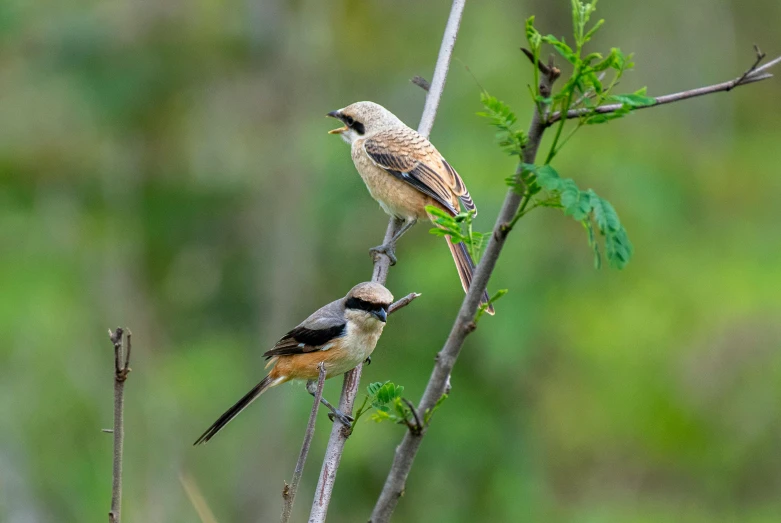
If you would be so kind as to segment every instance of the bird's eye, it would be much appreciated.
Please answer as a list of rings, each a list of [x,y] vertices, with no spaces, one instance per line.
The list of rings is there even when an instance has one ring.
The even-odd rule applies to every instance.
[[[352,126],[355,122],[353,117],[349,116],[346,116],[344,121],[348,126]]]

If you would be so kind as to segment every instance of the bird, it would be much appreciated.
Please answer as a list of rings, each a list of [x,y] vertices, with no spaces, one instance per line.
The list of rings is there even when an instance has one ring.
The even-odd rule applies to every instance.
[[[386,213],[394,219],[396,233],[389,241],[370,250],[371,254],[382,253],[388,256],[393,266],[396,262],[395,247],[397,240],[419,220],[428,219],[435,223],[434,216],[427,212],[426,206],[432,205],[456,217],[461,207],[477,215],[477,209],[462,179],[428,139],[406,125],[390,111],[375,102],[361,101],[328,113],[327,116],[340,120],[345,126],[329,131],[329,134],[339,134],[351,147],[351,155],[356,168],[372,196]],[[465,292],[469,290],[475,265],[464,242],[454,243],[450,236],[445,236]],[[482,299],[488,313],[493,314],[494,310],[489,301],[488,294],[484,291]]]
[[[319,378],[319,364],[323,361],[327,378],[341,375],[369,359],[376,346],[387,320],[388,309],[393,301],[393,296],[387,288],[377,282],[364,282],[355,286],[342,298],[323,306],[286,334],[269,350],[262,355],[268,360],[266,367],[273,365],[271,371],[253,388],[223,414],[195,441],[194,445],[206,443],[255,400],[268,389],[291,380],[307,380],[307,390],[315,396],[314,382]],[[340,411],[323,398],[322,402],[340,422],[349,427],[353,419]]]

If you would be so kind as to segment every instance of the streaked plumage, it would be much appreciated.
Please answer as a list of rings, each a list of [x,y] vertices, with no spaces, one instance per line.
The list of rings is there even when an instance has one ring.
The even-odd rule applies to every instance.
[[[428,139],[406,125],[388,110],[373,102],[358,102],[328,114],[344,122],[345,126],[330,132],[342,136],[345,141],[351,144],[352,160],[372,196],[388,214],[404,222],[400,232],[387,244],[374,249],[388,254],[395,260],[392,254],[395,242],[416,220],[433,218],[424,209],[429,205],[438,207],[454,216],[460,212],[461,204],[466,211],[478,211],[462,179]],[[475,265],[463,243],[454,244],[449,236],[445,238],[452,253],[464,291],[468,290]],[[487,302],[489,296],[484,292],[483,302]],[[493,314],[493,308],[489,306],[488,312]]]

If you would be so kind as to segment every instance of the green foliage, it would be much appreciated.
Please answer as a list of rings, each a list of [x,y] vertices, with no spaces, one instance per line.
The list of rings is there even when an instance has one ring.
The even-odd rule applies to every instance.
[[[477,323],[487,310],[489,306],[497,301],[509,292],[508,289],[501,289],[494,294],[494,295],[490,297],[487,303],[482,303],[479,308],[474,318],[474,322]]]
[[[500,101],[486,92],[481,92],[481,102],[487,111],[476,113],[480,116],[487,118],[498,130],[496,137],[498,143],[508,154],[520,156],[527,140],[525,133],[521,130],[514,128],[517,122],[517,118],[508,105]]]
[[[523,169],[536,174],[536,183],[551,196],[538,206],[559,207],[565,214],[582,223],[587,232],[589,246],[593,248],[596,268],[601,267],[601,251],[595,237],[593,224],[604,239],[604,252],[610,266],[620,269],[625,267],[632,255],[633,248],[614,208],[608,201],[600,197],[591,189],[582,191],[572,179],[562,178],[550,164],[537,167],[526,164]]]
[[[490,233],[482,233],[473,230],[472,224],[474,217],[474,211],[458,213],[455,217],[437,207],[433,206],[427,206],[425,210],[435,217],[433,221],[439,226],[430,229],[430,233],[437,236],[450,236],[454,243],[463,242],[466,246],[469,253],[475,263],[479,261],[481,250]]]
[[[553,35],[542,36],[534,26],[534,17],[529,18],[526,23],[526,36],[533,54],[534,68],[534,86],[531,92],[533,100],[540,112],[544,111],[543,105],[550,105],[547,115],[564,114],[571,109],[581,109],[573,129],[566,137],[561,136],[567,119],[559,118],[552,144],[544,163],[548,164],[577,130],[587,124],[605,123],[625,116],[635,109],[656,103],[655,99],[645,95],[645,88],[631,94],[611,94],[624,72],[634,67],[631,55],[626,55],[615,46],[605,58],[600,52],[583,53],[584,46],[591,41],[605,21],[601,19],[589,27],[591,16],[596,11],[596,2],[584,2],[572,0],[573,46],[569,45],[564,37],[558,38]],[[547,97],[539,92],[539,75],[537,65],[543,44],[549,45],[572,66],[572,73],[556,92]],[[620,109],[607,113],[600,113],[596,108],[608,102],[621,103]],[[502,102],[492,100],[492,105],[503,108],[507,113],[513,114]],[[611,70],[613,74],[606,83],[605,77]],[[504,143],[512,143],[504,137]]]
[[[396,385],[389,381],[383,383],[377,382],[369,384],[366,388],[366,396],[362,405],[355,414],[355,421],[357,424],[358,419],[369,410],[374,409],[371,419],[377,422],[380,422],[388,420],[397,423],[411,423],[412,413],[402,399],[403,386]]]
[[[632,255],[632,246],[613,206],[590,189],[585,191],[580,189],[574,180],[560,177],[550,162],[579,128],[585,125],[605,123],[625,116],[635,109],[655,104],[657,100],[647,96],[645,88],[626,94],[613,94],[613,90],[624,73],[634,66],[631,57],[615,46],[606,57],[596,51],[584,55],[583,49],[603,25],[604,19],[589,26],[591,17],[596,9],[596,2],[572,1],[573,44],[553,35],[542,36],[534,26],[534,17],[527,19],[525,30],[534,63],[535,84],[531,94],[539,112],[553,119],[547,125],[555,125],[555,134],[545,161],[539,166],[521,162],[515,174],[504,181],[523,198],[520,207],[509,226],[513,227],[520,218],[537,207],[555,207],[582,224],[587,234],[588,243],[594,253],[595,267],[601,267],[603,254],[611,267],[624,268]],[[517,117],[508,105],[483,92],[480,99],[487,111],[479,113],[499,129],[498,141],[503,150],[520,157],[527,140],[526,136],[515,128]],[[549,45],[572,66],[572,73],[555,93],[540,93],[539,88],[538,62],[543,45]],[[573,108],[579,110],[571,131],[564,137],[563,130],[568,120],[566,113]],[[443,220],[442,225],[455,234],[461,231],[454,220]],[[607,103],[621,105],[610,112],[598,108]],[[600,247],[596,232],[604,239],[604,248]],[[605,76],[612,71],[612,76],[605,82]],[[481,309],[476,316],[477,320],[485,310]]]

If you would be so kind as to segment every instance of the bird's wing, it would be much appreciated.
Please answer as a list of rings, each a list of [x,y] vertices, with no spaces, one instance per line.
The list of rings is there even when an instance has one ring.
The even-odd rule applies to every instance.
[[[383,131],[365,140],[363,146],[367,154],[372,161],[390,174],[407,183],[434,199],[453,215],[458,213],[458,198],[462,201],[467,210],[476,210],[470,195],[458,173],[450,166],[432,144],[425,138],[412,129],[406,128]]]
[[[346,334],[346,321],[344,315],[344,307],[343,300],[337,300],[323,307],[311,315],[299,325],[290,331],[277,342],[274,347],[263,354],[266,359],[278,356],[300,354],[321,350],[327,350],[334,340]]]

